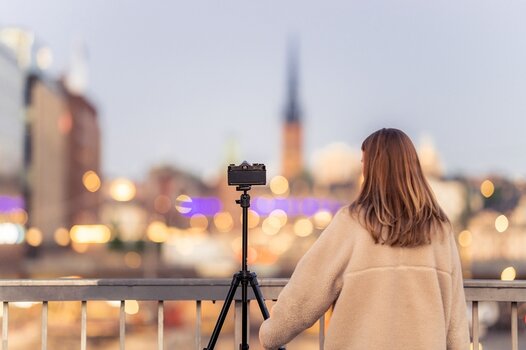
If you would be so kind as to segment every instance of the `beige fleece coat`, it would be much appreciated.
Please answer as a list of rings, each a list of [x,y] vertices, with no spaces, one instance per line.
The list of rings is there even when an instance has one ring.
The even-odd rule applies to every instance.
[[[260,340],[265,349],[276,349],[292,340],[295,336],[315,323],[334,303],[334,307],[325,340],[325,350],[468,350],[470,345],[466,306],[460,262],[453,233],[449,232],[434,237],[432,244],[415,248],[401,248],[375,244],[370,234],[350,215],[346,206],[336,214],[333,220],[298,264],[289,282],[282,291],[271,312],[271,317],[262,323],[259,333]]]

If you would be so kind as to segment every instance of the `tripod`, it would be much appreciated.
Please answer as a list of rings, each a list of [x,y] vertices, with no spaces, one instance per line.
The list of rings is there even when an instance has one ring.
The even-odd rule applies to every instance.
[[[250,196],[247,192],[251,189],[251,185],[241,185],[236,187],[236,191],[242,191],[240,199],[235,202],[240,205],[242,209],[242,270],[234,274],[229,291],[210,339],[208,345],[204,350],[213,350],[217,341],[218,337],[231,304],[234,298],[236,291],[240,284],[242,288],[242,342],[239,346],[240,350],[249,350],[248,339],[248,298],[247,289],[249,283],[252,288],[262,314],[265,320],[270,317],[269,313],[264,301],[257,279],[256,273],[248,271],[247,264],[248,219],[248,209],[250,206]]]

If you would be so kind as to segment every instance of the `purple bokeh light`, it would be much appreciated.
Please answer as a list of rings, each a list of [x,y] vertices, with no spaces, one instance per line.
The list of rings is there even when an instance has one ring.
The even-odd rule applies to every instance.
[[[327,199],[321,199],[312,197],[300,198],[277,198],[264,196],[253,198],[250,209],[254,211],[261,216],[266,216],[276,209],[281,209],[288,215],[292,217],[299,216],[311,216],[321,210],[329,211],[334,214],[345,204],[337,200]],[[189,209],[188,212],[182,213],[183,216],[190,217],[196,214],[201,214],[209,217],[213,216],[222,210],[222,204],[220,199],[216,197],[192,197],[191,201],[181,203],[180,206]]]
[[[222,210],[222,204],[219,198],[213,197],[192,197],[190,201],[181,203],[180,207],[184,207],[190,209],[187,213],[181,214],[186,217],[190,217],[196,214],[201,214],[209,217],[213,216]]]
[[[262,197],[256,197],[253,201],[252,209],[262,216],[266,216],[276,209],[281,209],[290,216],[311,216],[321,210],[329,211],[333,214],[345,204],[341,202],[329,199],[320,199],[312,197],[300,198],[284,198]]]
[[[25,203],[23,198],[19,196],[0,196],[0,213],[11,213],[9,212],[24,210],[25,208]]]

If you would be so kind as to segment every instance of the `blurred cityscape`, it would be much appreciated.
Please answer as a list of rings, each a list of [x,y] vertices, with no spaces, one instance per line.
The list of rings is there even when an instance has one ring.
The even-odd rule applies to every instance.
[[[60,77],[47,72],[51,53],[47,47],[40,45],[34,33],[20,28],[0,28],[0,277],[5,278],[228,277],[239,269],[241,258],[241,209],[235,202],[241,193],[226,185],[227,164],[240,162],[233,148],[218,177],[203,179],[173,164],[160,164],[148,170],[142,179],[107,178],[101,166],[103,129],[99,120],[99,106],[84,92],[85,73],[82,48],[75,53],[71,67]],[[249,216],[249,263],[252,270],[265,277],[289,277],[297,262],[331,220],[335,212],[353,199],[359,189],[361,178],[360,150],[343,143],[334,143],[315,151],[313,168],[306,167],[302,111],[299,96],[298,50],[292,42],[287,55],[287,83],[284,114],[274,116],[281,121],[281,172],[268,178],[268,186],[254,186],[251,192],[252,201]],[[466,278],[514,280],[526,278],[526,180],[488,174],[472,176],[445,174],[439,152],[428,137],[417,146],[421,162],[438,200],[453,222]],[[486,325],[491,326],[510,317],[489,303]],[[525,321],[526,308],[520,307],[519,316]]]

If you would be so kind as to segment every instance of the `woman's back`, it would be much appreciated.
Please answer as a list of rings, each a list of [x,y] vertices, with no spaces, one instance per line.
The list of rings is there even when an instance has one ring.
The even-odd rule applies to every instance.
[[[342,288],[334,308],[326,343],[326,349],[445,349],[449,331],[450,338],[457,337],[450,329],[460,321],[463,341],[459,348],[466,349],[469,344],[467,334],[466,310],[462,283],[459,279],[460,267],[453,234],[440,228],[429,245],[410,248],[394,247],[374,243],[370,233],[348,215],[345,208],[336,220],[341,220],[341,236],[332,238],[340,241],[340,245],[349,244],[352,252],[343,275]],[[456,310],[455,319],[451,320],[452,310]]]
[[[318,319],[336,299],[325,343],[325,350],[400,349],[466,349],[469,345],[465,303],[458,256],[452,235],[448,232],[437,235],[430,245],[413,248],[393,247],[374,243],[370,233],[348,213],[348,209],[344,208],[337,213],[330,225],[300,262],[272,311],[272,317],[261,326],[260,337],[263,344],[269,350],[287,342]]]

